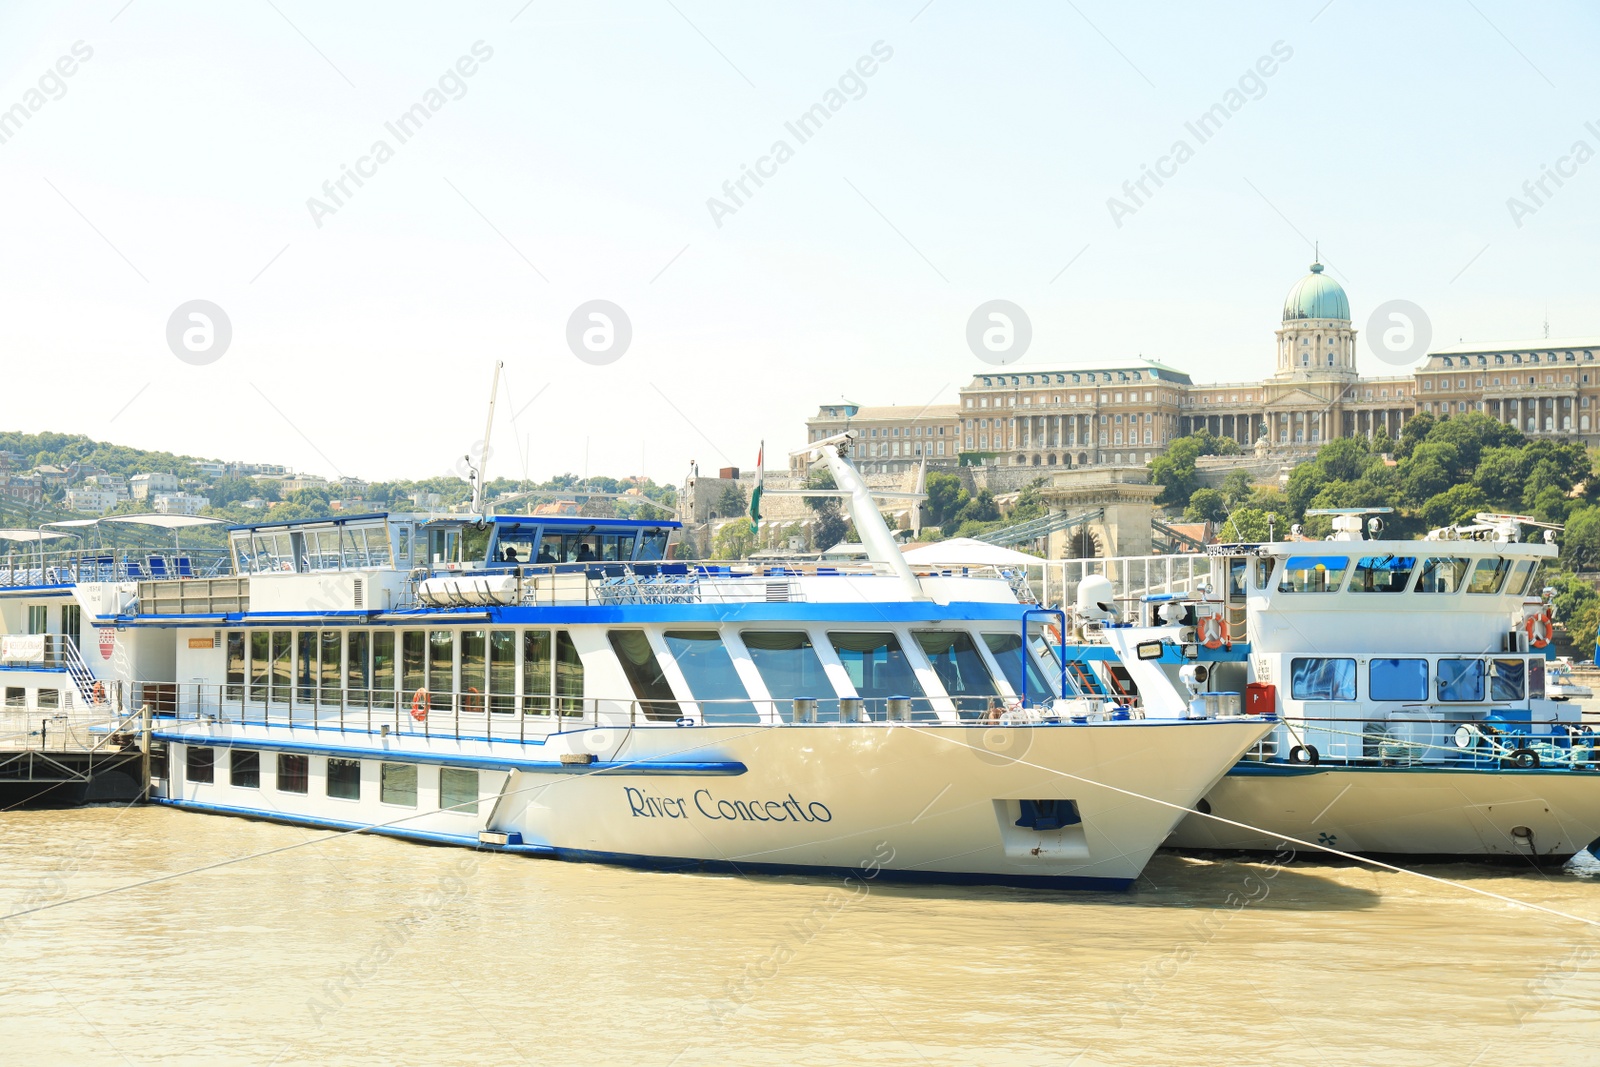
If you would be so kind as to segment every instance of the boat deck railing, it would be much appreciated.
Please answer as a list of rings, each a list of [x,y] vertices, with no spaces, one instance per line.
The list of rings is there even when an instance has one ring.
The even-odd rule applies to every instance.
[[[342,689],[337,686],[133,682],[130,709],[146,705],[164,721],[300,727],[317,731],[383,733],[453,740],[530,741],[552,734],[600,727],[819,724],[876,725],[904,723],[991,725],[1049,721],[1045,707],[1021,711],[994,698],[888,697],[700,700],[579,697],[477,692],[453,693],[383,689]]]
[[[622,563],[521,564],[458,572],[416,571],[396,610],[415,610],[430,606],[480,606],[503,602],[475,589],[470,579],[514,577],[516,585],[510,601],[525,606],[803,602],[808,597],[803,579],[826,578],[842,580],[894,577],[895,571],[887,565],[868,562],[829,563],[825,562],[663,561]],[[985,566],[913,568],[918,577],[959,577],[1004,580],[1024,603],[1034,600],[1024,571]],[[422,594],[422,582],[432,579],[460,579],[459,590],[446,592],[434,584],[427,599]]]
[[[227,552],[213,550],[91,549],[16,551],[0,556],[0,588],[68,586],[96,582],[135,582],[165,579],[205,578],[230,573],[231,563]]]
[[[1290,718],[1250,750],[1245,759],[1256,761],[1345,766],[1457,768],[1464,769],[1557,769],[1600,772],[1600,737],[1593,727],[1572,721],[1501,718],[1463,718],[1459,714],[1453,717],[1414,717],[1367,720],[1358,719]]]

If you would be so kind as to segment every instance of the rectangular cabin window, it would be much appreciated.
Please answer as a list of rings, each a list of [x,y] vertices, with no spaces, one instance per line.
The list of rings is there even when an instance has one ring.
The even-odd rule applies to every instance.
[[[55,709],[61,707],[61,690],[54,688],[39,688],[36,693],[37,707],[41,709]]]
[[[1339,701],[1352,701],[1356,699],[1356,677],[1355,660],[1351,658],[1334,658],[1306,657],[1292,659],[1291,664],[1291,696],[1298,700]]]
[[[1485,693],[1485,668],[1483,659],[1440,659],[1437,664],[1438,699],[1442,701],[1462,702],[1483,701]]]
[[[551,632],[546,630],[526,630],[522,632],[523,658],[523,714],[547,715],[552,713],[551,701],[553,680],[552,641]]]
[[[700,702],[700,718],[705,723],[755,722],[760,720],[719,632],[715,630],[675,630],[664,632],[663,641],[688,683],[691,697]]]
[[[1428,698],[1428,664],[1425,659],[1417,658],[1399,659],[1373,659],[1369,666],[1369,696],[1376,701],[1422,701]]]
[[[249,665],[250,685],[249,696],[252,701],[265,702],[268,698],[268,690],[271,662],[270,641],[271,633],[265,630],[252,630],[249,634]]]
[[[1500,557],[1486,557],[1475,562],[1466,590],[1470,594],[1495,594],[1499,592],[1506,576],[1510,570],[1510,561]]]
[[[29,635],[39,635],[48,633],[48,617],[49,609],[48,605],[29,605],[27,609],[27,631]]]
[[[1342,583],[1349,564],[1348,556],[1294,556],[1287,558],[1278,588],[1280,592],[1336,592]]]
[[[371,631],[353,630],[347,633],[346,674],[346,700],[350,707],[363,708],[370,706],[372,682],[370,668]]]
[[[21,708],[26,706],[26,687],[9,686],[4,689],[4,706],[10,708]]]
[[[226,631],[225,641],[226,651],[226,699],[233,701],[243,700],[246,669],[246,643],[244,631]]]
[[[439,806],[443,811],[476,816],[478,811],[479,789],[479,773],[476,769],[444,767],[440,771],[440,791]]]
[[[461,529],[461,561],[467,564],[487,562],[490,542],[492,534],[492,527],[486,527],[480,530],[474,525],[467,525]]]
[[[489,704],[491,712],[499,714],[511,714],[515,713],[517,632],[513,630],[492,630],[488,636],[488,682]]]
[[[252,750],[232,749],[230,753],[230,784],[237,788],[260,789],[260,753]]]
[[[828,635],[857,693],[875,713],[885,712],[887,699],[893,697],[912,697],[914,709],[925,695],[896,635],[889,632],[865,632],[839,631]],[[927,718],[932,712],[913,712]]]
[[[531,529],[518,527],[504,527],[496,538],[494,550],[494,562],[510,565],[533,563],[535,555]]]
[[[399,526],[394,528],[394,566],[399,569],[409,569],[412,563],[411,555],[412,535],[411,527],[405,526]]]
[[[677,718],[679,713],[670,685],[643,630],[610,630],[608,638],[639,705],[639,709],[647,719],[670,721]]]
[[[1432,557],[1424,560],[1416,591],[1420,593],[1455,593],[1461,589],[1464,583],[1469,561],[1460,557]]]
[[[1544,699],[1546,694],[1546,661],[1540,657],[1533,657],[1528,660],[1528,696],[1533,699]]]
[[[330,757],[327,759],[326,778],[326,793],[329,798],[359,800],[361,789],[361,760]]]
[[[317,652],[316,631],[302,630],[296,632],[295,652],[296,670],[296,701],[307,703],[315,699]]]
[[[342,660],[343,646],[343,632],[336,630],[322,630],[319,635],[319,647],[320,669],[319,674],[320,702],[327,705],[339,706],[341,695]]]
[[[271,631],[271,671],[270,682],[272,703],[286,704],[290,701],[293,660],[293,631]]]
[[[279,792],[301,794],[307,794],[309,790],[309,756],[293,754],[278,754],[277,759],[276,787]]]
[[[569,716],[582,716],[584,706],[584,666],[569,631],[556,631],[554,671],[556,709],[558,714]]]
[[[1235,603],[1241,603],[1244,598],[1248,560],[1238,557],[1227,560],[1227,575],[1228,579],[1227,594],[1228,601]]]
[[[215,749],[208,747],[189,746],[186,751],[185,776],[187,782],[199,784],[212,784],[214,779]]]
[[[482,713],[485,707],[485,694],[488,684],[486,662],[486,631],[479,629],[469,629],[461,632],[460,690],[462,694],[462,711]]]
[[[651,531],[640,534],[636,558],[641,561],[652,561],[665,559],[668,536],[667,531]]]
[[[401,691],[410,695],[417,690],[426,688],[426,676],[425,671],[427,648],[427,636],[425,631],[417,630],[401,631]]]
[[[770,695],[775,701],[791,701],[796,698],[817,699],[820,718],[837,718],[838,703],[833,686],[828,680],[808,634],[803,631],[748,631],[741,631],[740,636]]]
[[[1495,659],[1490,662],[1490,699],[1494,701],[1518,701],[1524,698],[1527,673],[1525,660],[1520,659]]]
[[[961,631],[920,630],[912,633],[931,663],[935,673],[959,712],[969,713],[973,718],[983,714],[998,697],[998,688],[969,633]]]
[[[1400,593],[1405,591],[1416,563],[1416,558],[1411,556],[1398,556],[1391,553],[1378,556],[1361,557],[1358,561],[1349,588],[1350,592]]]
[[[387,804],[416,807],[417,801],[417,765],[408,763],[393,763],[385,762],[380,765],[380,802]]]
[[[373,691],[373,703],[375,707],[387,708],[392,707],[396,680],[395,641],[395,631],[377,630],[372,633],[372,661],[371,684]]]
[[[1045,678],[1033,656],[1026,651],[1021,635],[1017,633],[984,633],[984,640],[1006,678],[1013,692],[1030,704],[1047,702],[1054,696],[1054,688]]]
[[[1271,557],[1257,557],[1254,566],[1254,588],[1263,591],[1268,590],[1274,561]]]
[[[428,678],[426,688],[431,692],[434,702],[449,706],[448,700],[454,689],[455,632],[451,630],[430,630],[428,634]]]

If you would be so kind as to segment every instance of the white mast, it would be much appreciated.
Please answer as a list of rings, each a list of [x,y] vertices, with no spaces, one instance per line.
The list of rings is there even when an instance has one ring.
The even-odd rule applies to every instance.
[[[837,495],[843,498],[869,560],[887,566],[905,585],[909,598],[925,599],[919,583],[885,522],[869,488],[854,466],[844,455],[844,451],[857,432],[847,431],[812,444],[790,455],[825,460],[838,488]],[[810,490],[790,491],[802,495],[836,495]],[[917,494],[885,493],[879,495],[913,498]]]
[[[473,482],[472,513],[480,517],[485,517],[482,506],[486,482],[486,467],[491,448],[491,435],[498,389],[498,381],[504,361],[495,361],[486,425],[479,458],[479,463]],[[468,456],[469,470],[472,456]]]

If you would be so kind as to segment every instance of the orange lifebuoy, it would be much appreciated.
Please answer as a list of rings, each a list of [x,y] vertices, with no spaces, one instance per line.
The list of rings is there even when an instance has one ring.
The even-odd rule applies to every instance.
[[[1226,618],[1219,615],[1210,615],[1201,619],[1199,625],[1201,641],[1207,648],[1216,649],[1226,645],[1231,646],[1229,627]]]
[[[481,713],[483,709],[483,698],[480,690],[475,687],[469,687],[468,693],[463,696],[462,703],[462,710],[469,713]]]
[[[1552,634],[1552,621],[1548,611],[1541,611],[1530,616],[1525,621],[1524,626],[1531,648],[1542,649],[1549,645]]]
[[[412,700],[410,710],[412,717],[419,722],[426,719],[431,709],[431,698],[429,692],[424,688],[419,688],[415,693]]]

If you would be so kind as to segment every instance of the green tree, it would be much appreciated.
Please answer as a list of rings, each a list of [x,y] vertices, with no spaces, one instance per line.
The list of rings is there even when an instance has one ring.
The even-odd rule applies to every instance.
[[[1589,506],[1579,506],[1571,514],[1560,537],[1563,558],[1577,570],[1600,570],[1600,508]]]
[[[1222,492],[1212,488],[1198,488],[1190,497],[1184,515],[1190,521],[1204,521],[1219,522],[1226,518],[1229,508]]]
[[[1267,540],[1269,535],[1268,513],[1262,509],[1251,507],[1242,507],[1234,510],[1218,528],[1216,536],[1219,542],[1227,543],[1250,542],[1262,542]],[[1281,522],[1273,533],[1278,536],[1282,535],[1283,530]]]
[[[719,560],[736,560],[748,557],[755,546],[755,537],[748,522],[736,520],[725,523],[713,536],[713,558]]]
[[[1221,492],[1229,507],[1236,506],[1250,496],[1253,487],[1249,473],[1241,468],[1229,472],[1224,478],[1221,487]]]
[[[745,514],[748,507],[748,499],[742,487],[735,481],[724,487],[713,507],[713,517],[736,518]]]
[[[928,498],[923,504],[924,520],[926,524],[944,528],[947,535],[958,523],[956,517],[970,498],[957,475],[939,471],[930,471],[923,486]]]

